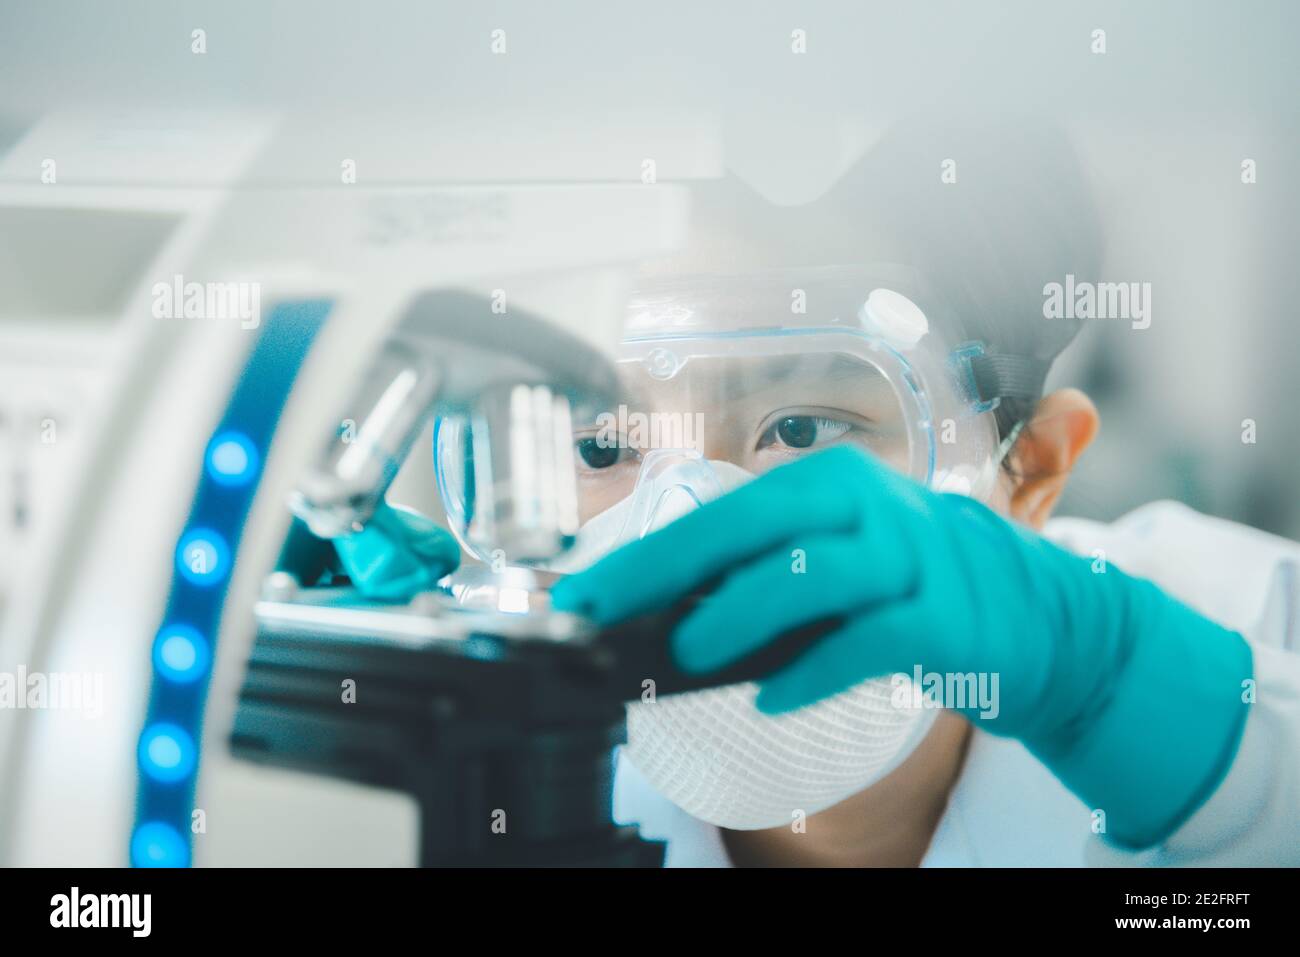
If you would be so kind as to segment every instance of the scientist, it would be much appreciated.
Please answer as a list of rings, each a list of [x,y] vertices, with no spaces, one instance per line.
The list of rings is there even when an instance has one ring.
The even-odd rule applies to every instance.
[[[664,270],[632,300],[619,368],[629,410],[703,418],[691,448],[652,448],[584,422],[574,436],[583,526],[552,601],[607,625],[705,594],[670,637],[678,666],[703,675],[730,666],[803,625],[818,625],[820,638],[760,682],[632,703],[616,786],[616,817],[667,843],[669,865],[1018,866],[1105,864],[1300,865],[1299,546],[1165,502],[1145,507],[1113,525],[1049,518],[1073,467],[1099,431],[1096,408],[1079,390],[1042,391],[1048,369],[1080,323],[1043,319],[1040,290],[1051,276],[1097,274],[1095,224],[1068,152],[1057,139],[1014,135],[1015,154],[987,149],[987,130],[961,154],[967,192],[936,199],[924,171],[935,144],[912,129],[886,142],[830,196],[800,212],[764,208],[734,182],[699,194],[703,242],[685,258],[693,268]],[[335,544],[359,587],[386,596],[425,587],[451,566],[444,533],[411,513],[386,510],[374,529]],[[918,266],[807,267],[804,263],[886,260]],[[798,254],[762,247],[768,236],[793,237]]]

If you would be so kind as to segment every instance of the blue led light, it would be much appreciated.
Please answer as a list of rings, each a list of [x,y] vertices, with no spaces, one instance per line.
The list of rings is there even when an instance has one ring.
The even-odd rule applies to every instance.
[[[199,528],[190,531],[182,537],[176,552],[176,564],[182,576],[191,583],[198,585],[211,585],[223,579],[227,573],[230,560],[229,548],[224,538],[212,529]]]
[[[187,625],[172,624],[164,627],[157,635],[153,649],[153,661],[156,671],[168,680],[178,683],[191,683],[206,674],[211,658],[209,644],[197,630]]]
[[[194,769],[197,757],[194,742],[188,733],[178,725],[163,722],[148,726],[141,736],[139,746],[139,760],[142,770],[153,779],[163,783],[174,783],[185,779]]]
[[[187,842],[175,828],[163,822],[151,821],[139,825],[132,837],[130,850],[132,865],[136,867],[185,867],[189,865],[190,852]]]
[[[231,572],[270,442],[296,377],[332,305],[327,299],[279,303],[261,326],[219,425],[205,447],[193,504],[174,554],[175,573],[161,625],[150,650],[153,678],[144,729],[138,741],[136,758],[140,777],[134,830],[129,837],[129,857],[134,866],[188,867],[192,864],[190,825],[201,744],[199,732]]]
[[[244,433],[236,431],[225,431],[215,436],[209,444],[205,458],[208,474],[218,484],[233,487],[247,485],[256,477],[259,461],[258,449]]]

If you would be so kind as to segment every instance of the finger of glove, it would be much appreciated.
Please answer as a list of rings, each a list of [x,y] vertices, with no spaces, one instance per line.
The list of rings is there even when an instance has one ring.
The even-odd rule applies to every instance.
[[[910,563],[887,560],[889,556],[865,554],[862,540],[856,536],[822,536],[799,540],[793,548],[781,548],[731,572],[718,590],[706,598],[677,628],[672,637],[672,650],[680,668],[691,673],[704,673],[731,665],[790,631],[807,624],[868,609],[881,602],[911,591]]]

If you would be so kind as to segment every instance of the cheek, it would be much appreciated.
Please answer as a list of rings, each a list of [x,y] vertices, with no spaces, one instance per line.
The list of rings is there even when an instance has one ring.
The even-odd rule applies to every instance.
[[[620,463],[608,469],[590,471],[577,475],[577,484],[580,524],[584,524],[592,518],[614,505],[633,492],[638,474],[638,465],[631,463]]]

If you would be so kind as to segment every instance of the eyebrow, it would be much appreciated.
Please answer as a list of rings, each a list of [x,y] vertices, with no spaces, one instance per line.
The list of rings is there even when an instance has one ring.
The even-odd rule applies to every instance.
[[[764,388],[752,389],[747,387],[756,377],[753,373],[728,382],[728,400],[741,396],[761,394],[772,388],[788,387],[791,381],[803,386],[850,380],[860,388],[865,386],[893,391],[882,373],[874,366],[862,360],[840,355],[832,355],[830,363],[813,370],[803,368],[812,354],[798,356],[783,356],[765,360],[761,370],[770,380]]]
[[[865,360],[834,353],[806,353],[801,355],[759,356],[748,357],[735,367],[733,374],[718,374],[726,366],[721,364],[708,372],[715,380],[717,388],[713,395],[714,402],[728,404],[794,387],[817,392],[839,383],[852,382],[855,388],[874,397],[893,396],[893,388],[877,368]],[[623,401],[648,407],[653,406],[654,385],[638,379],[626,394]],[[814,357],[830,360],[812,369],[806,368]],[[710,357],[706,362],[724,362]]]

